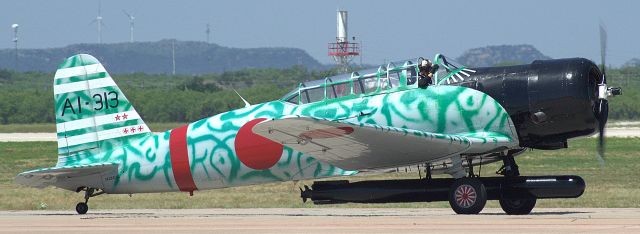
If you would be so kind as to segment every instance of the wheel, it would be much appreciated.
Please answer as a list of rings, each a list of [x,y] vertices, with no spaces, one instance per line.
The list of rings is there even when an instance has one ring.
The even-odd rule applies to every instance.
[[[456,180],[451,186],[449,190],[449,202],[453,210],[458,214],[478,214],[484,207],[486,203],[487,199],[487,195],[485,187],[480,180],[476,178],[471,178],[465,177]]]
[[[76,210],[78,214],[86,214],[89,208],[87,204],[83,202],[81,202],[76,205]]]
[[[503,210],[506,214],[511,215],[524,215],[529,214],[536,204],[536,200],[535,198],[531,199],[504,199],[504,198],[499,200],[500,205]]]

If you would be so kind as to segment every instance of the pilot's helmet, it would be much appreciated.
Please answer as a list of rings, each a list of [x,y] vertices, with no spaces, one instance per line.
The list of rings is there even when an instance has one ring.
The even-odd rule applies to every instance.
[[[431,65],[431,61],[427,59],[423,60],[422,59],[421,66],[426,67],[424,66],[429,66]]]

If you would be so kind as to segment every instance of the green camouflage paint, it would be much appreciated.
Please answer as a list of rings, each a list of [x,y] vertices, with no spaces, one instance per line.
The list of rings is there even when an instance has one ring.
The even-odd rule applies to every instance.
[[[348,84],[352,94],[342,97],[331,99],[326,98],[320,101],[306,104],[294,104],[280,100],[259,104],[220,114],[189,124],[186,136],[190,168],[193,179],[198,189],[207,189],[263,183],[348,175],[356,175],[357,171],[344,170],[284,146],[278,161],[270,168],[259,170],[253,169],[243,164],[234,148],[240,128],[250,121],[261,118],[269,120],[295,115],[334,120],[339,119],[360,127],[383,126],[409,134],[409,129],[436,134],[428,137],[435,137],[439,134],[457,134],[461,136],[479,137],[484,145],[490,143],[487,139],[502,137],[511,140],[514,136],[510,126],[509,116],[499,103],[484,93],[460,86],[435,85],[424,89],[405,85],[389,88],[380,88],[380,79],[383,75],[378,71],[378,87],[373,92],[362,94],[353,94],[353,83]],[[98,149],[82,150],[61,156],[57,167],[70,167],[101,163],[113,163],[119,165],[115,179],[104,184],[107,193],[122,193],[178,191],[172,169],[170,149],[170,131],[155,135],[143,134],[124,136],[98,142]],[[85,108],[82,114],[58,116],[57,123],[135,110],[116,86],[110,86],[56,95],[56,114],[61,113],[65,100],[79,97],[82,102],[94,101],[89,94],[113,91],[121,95],[120,104],[117,108],[98,111]],[[136,126],[144,122],[140,119],[135,121],[120,122],[82,128],[72,131],[59,133],[59,137],[117,128],[123,126]],[[81,58],[77,55],[66,60],[60,68],[98,64],[93,59]],[[104,78],[109,75],[90,75],[55,80],[59,83],[72,82],[84,82],[88,79]],[[401,81],[407,81],[407,74],[403,72],[400,76]]]

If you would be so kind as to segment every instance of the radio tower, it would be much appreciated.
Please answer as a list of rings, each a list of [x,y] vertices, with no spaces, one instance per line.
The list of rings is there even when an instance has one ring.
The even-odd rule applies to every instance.
[[[330,43],[328,45],[328,55],[332,57],[337,64],[338,67],[341,72],[349,72],[349,64],[354,57],[360,55],[360,48],[358,43],[354,42],[349,42],[347,26],[347,11],[343,11],[339,10],[337,13],[337,33],[336,42]]]

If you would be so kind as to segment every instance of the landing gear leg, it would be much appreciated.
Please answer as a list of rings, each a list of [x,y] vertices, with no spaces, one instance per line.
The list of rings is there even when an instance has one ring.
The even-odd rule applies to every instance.
[[[511,215],[524,215],[529,214],[535,206],[537,199],[535,198],[523,198],[511,199],[507,193],[518,193],[507,189],[501,191],[501,197],[499,201],[501,207],[506,214]],[[520,174],[519,170],[512,153],[510,151],[505,155],[503,155],[503,160],[504,164],[497,174],[502,174],[506,178],[519,176]],[[511,196],[520,197],[527,195],[510,194]]]
[[[432,165],[429,163],[428,163],[424,166],[426,166],[426,174],[425,178],[427,181],[432,179]]]
[[[513,154],[510,150],[507,153],[502,156],[503,162],[503,166],[495,173],[500,174],[505,176],[506,177],[520,176],[519,168],[514,159]]]
[[[86,214],[89,208],[88,205],[89,198],[100,195],[104,193],[104,191],[95,192],[97,191],[97,189],[91,188],[81,188],[77,190],[79,191],[78,192],[83,190],[85,191],[85,195],[84,196],[85,202],[81,202],[76,205],[76,210],[78,214]]]
[[[472,158],[467,158],[468,175],[468,177],[479,177],[479,176],[475,174],[473,166],[473,162]]]

